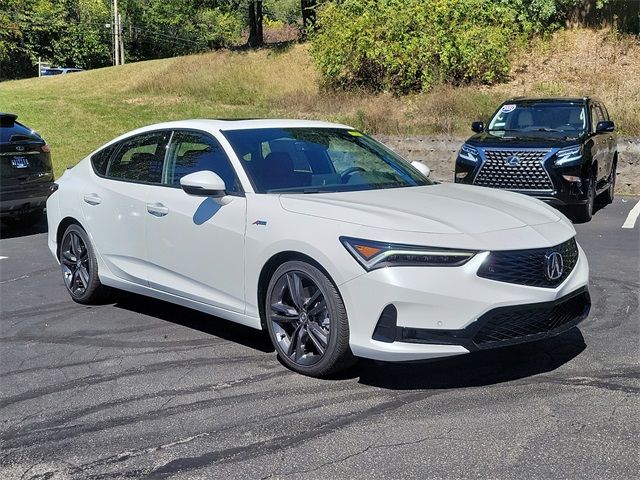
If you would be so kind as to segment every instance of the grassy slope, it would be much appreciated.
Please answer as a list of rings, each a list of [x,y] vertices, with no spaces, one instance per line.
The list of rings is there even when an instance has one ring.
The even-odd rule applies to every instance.
[[[470,120],[487,117],[505,97],[517,95],[572,95],[595,94],[605,101],[623,133],[640,136],[640,42],[629,38],[619,39],[605,32],[578,30],[558,33],[551,41],[534,43],[529,51],[515,57],[511,83],[489,87],[441,87],[431,92],[398,98],[386,94],[326,93],[320,89],[316,71],[304,45],[297,45],[284,51],[224,52],[145,62],[57,77],[0,83],[0,111],[16,112],[22,121],[39,131],[52,145],[56,174],[111,138],[136,127],[164,120],[194,118],[269,117],[321,118],[347,123],[374,133],[467,135]]]

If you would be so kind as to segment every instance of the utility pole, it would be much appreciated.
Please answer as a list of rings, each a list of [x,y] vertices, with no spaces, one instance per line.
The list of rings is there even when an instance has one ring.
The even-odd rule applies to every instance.
[[[113,0],[113,8],[114,20],[113,24],[114,44],[114,65],[119,65],[121,60],[120,47],[120,28],[119,19],[118,4],[118,0]]]
[[[125,64],[124,37],[123,35],[122,24],[121,15],[118,13],[118,36],[120,43],[119,47],[120,55],[120,64],[123,65]]]

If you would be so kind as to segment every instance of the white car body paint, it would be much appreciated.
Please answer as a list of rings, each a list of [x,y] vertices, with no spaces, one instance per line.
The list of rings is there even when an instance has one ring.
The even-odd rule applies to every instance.
[[[443,184],[415,187],[334,193],[300,194],[256,194],[239,160],[222,131],[278,127],[351,128],[324,122],[288,120],[258,120],[238,121],[190,120],[149,126],[118,137],[107,145],[146,131],[184,129],[206,132],[217,139],[227,154],[246,195],[225,198],[225,202],[189,195],[179,188],[135,183],[103,178],[94,173],[89,156],[58,179],[60,189],[48,199],[49,248],[57,259],[59,227],[63,219],[72,218],[87,231],[96,250],[100,280],[104,284],[183,305],[261,330],[262,326],[258,298],[259,276],[265,264],[275,255],[292,251],[311,257],[324,268],[338,288],[347,309],[351,349],[356,356],[395,361],[419,360],[467,353],[463,346],[373,341],[372,334],[383,309],[392,302],[398,310],[398,326],[431,329],[462,329],[488,311],[501,306],[549,302],[588,285],[588,262],[582,248],[576,265],[566,280],[556,288],[542,288],[499,282],[479,277],[475,273],[487,254],[480,253],[462,267],[389,267],[366,272],[338,240],[343,236],[393,243],[485,251],[545,248],[560,244],[575,236],[573,225],[562,214],[542,202],[523,195],[474,186]],[[217,209],[215,215],[199,225],[193,218],[199,208]]]

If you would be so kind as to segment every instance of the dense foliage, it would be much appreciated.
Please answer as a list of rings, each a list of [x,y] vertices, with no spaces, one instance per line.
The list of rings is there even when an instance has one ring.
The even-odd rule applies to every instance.
[[[112,63],[112,0],[0,0],[0,79],[37,75],[37,58],[55,65],[86,68],[106,67]],[[127,62],[195,53],[238,44],[242,41],[242,33],[248,27],[247,14],[249,0],[119,0],[119,10],[122,18],[123,34]],[[265,20],[286,23],[297,23],[301,14],[299,0],[263,0]]]
[[[509,53],[519,41],[534,33],[539,33],[555,27],[574,0],[343,0],[326,3],[319,13],[318,28],[313,38],[313,54],[327,85],[342,88],[364,88],[372,90],[388,90],[399,93],[428,89],[439,82],[456,84],[472,82],[490,84],[504,79],[509,71]]]

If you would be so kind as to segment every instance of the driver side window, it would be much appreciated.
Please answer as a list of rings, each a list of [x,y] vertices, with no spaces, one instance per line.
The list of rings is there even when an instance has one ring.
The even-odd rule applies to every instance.
[[[175,131],[170,143],[168,156],[163,175],[163,184],[180,187],[180,179],[184,176],[196,172],[206,170],[216,173],[224,182],[228,194],[235,194],[243,193],[234,170],[228,158],[221,145],[212,137],[204,133],[189,131]]]

